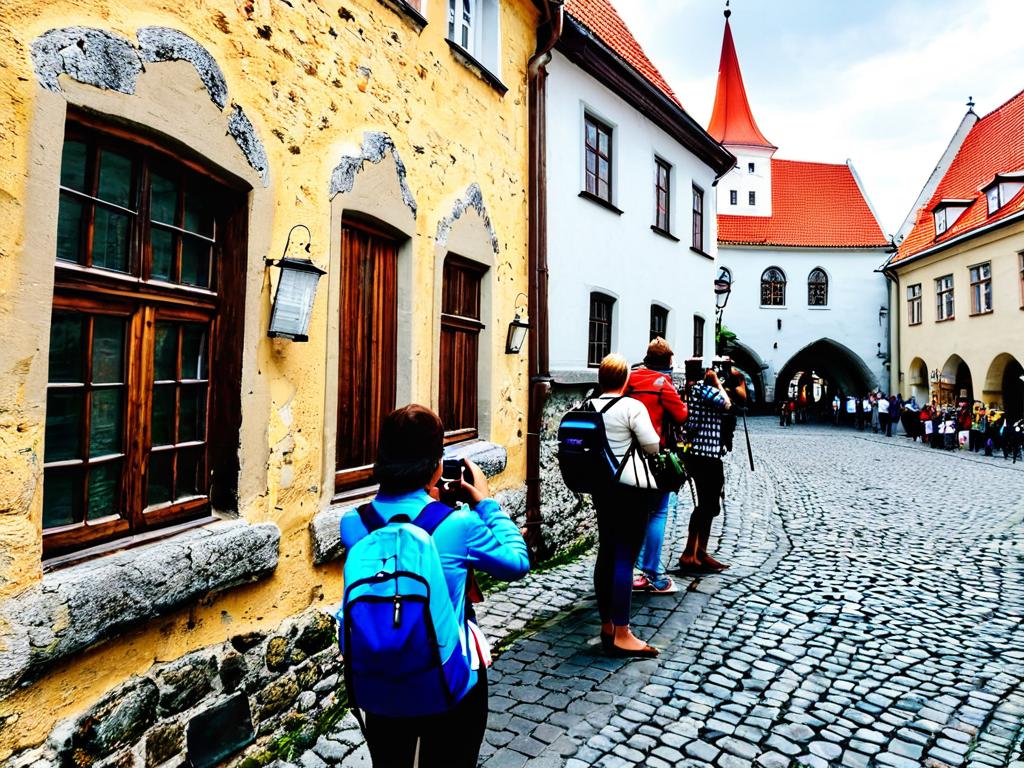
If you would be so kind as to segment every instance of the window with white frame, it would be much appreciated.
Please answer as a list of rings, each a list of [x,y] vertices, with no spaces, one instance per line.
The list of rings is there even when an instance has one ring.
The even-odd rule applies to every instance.
[[[984,314],[992,311],[992,296],[991,263],[988,262],[971,267],[969,271],[970,275],[971,299],[971,314]]]
[[[500,60],[499,0],[449,0],[448,13],[448,39],[472,57],[494,75],[500,76],[499,68]]]
[[[942,321],[949,320],[954,318],[954,296],[953,275],[946,275],[935,280],[936,292],[936,304],[937,308],[936,321]]]

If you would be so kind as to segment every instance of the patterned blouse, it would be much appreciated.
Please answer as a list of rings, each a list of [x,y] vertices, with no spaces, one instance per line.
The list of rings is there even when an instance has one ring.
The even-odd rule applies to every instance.
[[[691,441],[691,455],[710,458],[721,458],[726,452],[721,439],[722,419],[726,406],[723,394],[716,388],[704,383],[694,386],[687,392],[687,402],[689,409],[689,415],[686,424],[686,431]]]

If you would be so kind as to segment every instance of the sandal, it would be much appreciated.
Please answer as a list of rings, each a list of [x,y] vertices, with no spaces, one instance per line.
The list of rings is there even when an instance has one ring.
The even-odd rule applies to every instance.
[[[660,652],[658,649],[646,644],[643,648],[637,649],[627,649],[616,646],[612,643],[606,650],[607,655],[613,658],[654,658],[658,656]]]

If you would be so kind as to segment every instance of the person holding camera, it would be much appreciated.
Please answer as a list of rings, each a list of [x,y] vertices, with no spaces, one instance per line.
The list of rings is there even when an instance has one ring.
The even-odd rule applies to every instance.
[[[694,483],[697,499],[690,521],[687,542],[679,561],[680,569],[687,572],[707,573],[721,571],[728,567],[711,556],[707,551],[712,521],[721,512],[721,498],[724,485],[724,470],[722,458],[726,452],[722,437],[723,417],[731,406],[731,400],[714,369],[708,368],[702,374],[700,359],[687,360],[686,371],[688,385],[687,400],[689,411],[687,430],[691,445],[686,457],[686,466]]]
[[[499,579],[511,581],[521,578],[529,571],[528,549],[517,526],[490,495],[487,480],[480,468],[467,458],[460,478],[442,482],[444,427],[434,411],[419,405],[409,405],[386,415],[381,424],[374,478],[381,487],[370,505],[346,512],[341,521],[341,537],[352,558],[352,548],[382,525],[416,523],[420,518],[431,517],[434,525],[421,524],[435,546],[440,565],[418,580],[429,582],[431,572],[438,583],[428,583],[430,593],[447,595],[455,614],[449,624],[457,628],[454,654],[460,654],[465,680],[456,691],[445,691],[444,701],[423,703],[433,714],[417,716],[393,715],[387,708],[401,706],[401,701],[389,701],[365,714],[364,731],[374,766],[393,768],[412,767],[418,750],[420,768],[475,767],[486,727],[488,708],[486,667],[490,652],[469,608],[466,593],[471,568],[481,570]],[[359,629],[365,635],[383,634],[392,624],[390,602],[385,607],[384,626]],[[408,689],[394,699],[417,697],[415,678],[408,680]],[[393,626],[397,627],[403,614],[396,591]],[[383,570],[363,581],[371,582],[387,575]],[[374,659],[362,658],[363,668],[374,666]],[[410,542],[422,541],[423,533],[413,533]],[[378,519],[378,526],[367,526],[366,520]],[[450,507],[459,501],[464,503],[454,510]]]
[[[600,490],[591,494],[597,515],[598,551],[594,572],[594,584],[601,624],[601,641],[606,654],[618,657],[656,657],[659,651],[633,635],[629,627],[633,567],[644,539],[649,512],[657,498],[658,491],[645,490],[627,484],[623,467],[628,463],[627,454],[638,449],[648,454],[658,454],[661,439],[654,427],[647,409],[640,401],[627,396],[630,369],[625,357],[610,353],[602,360],[598,372],[600,395],[591,400],[594,409],[601,413],[608,445],[620,469],[619,475]]]

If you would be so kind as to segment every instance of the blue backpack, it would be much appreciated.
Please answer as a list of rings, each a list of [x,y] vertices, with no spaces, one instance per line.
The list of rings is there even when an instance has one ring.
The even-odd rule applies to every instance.
[[[589,400],[578,408],[567,412],[559,424],[557,458],[563,480],[568,489],[576,493],[592,493],[612,483],[620,466],[611,450],[607,440],[603,418],[604,412],[623,398],[619,397],[610,400],[599,412],[594,408],[593,401]]]
[[[459,626],[432,533],[454,510],[440,502],[431,502],[412,520],[401,514],[386,522],[370,503],[358,508],[358,515],[369,533],[349,549],[344,568],[344,598],[338,614],[339,641],[344,658],[344,677],[350,704],[357,715],[360,710],[391,717],[416,717],[450,711],[469,681],[470,669],[465,628]]]

